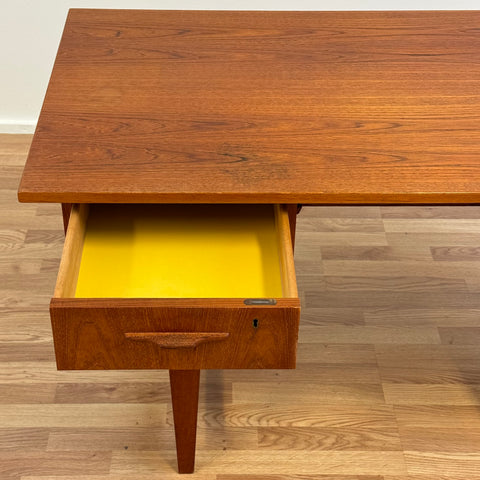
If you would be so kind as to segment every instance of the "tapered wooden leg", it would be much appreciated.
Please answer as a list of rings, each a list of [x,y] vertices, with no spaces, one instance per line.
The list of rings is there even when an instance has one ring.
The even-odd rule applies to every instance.
[[[68,224],[72,207],[72,204],[68,203],[63,203],[61,204],[62,208],[62,210],[64,229],[65,233],[67,232]]]
[[[177,456],[178,469],[179,473],[193,473],[194,469],[195,457],[196,435],[199,389],[200,370],[170,370],[170,381],[173,409]]]
[[[301,207],[299,209],[299,205],[295,204],[288,204],[287,207],[288,216],[289,216],[290,229],[292,245],[292,249],[294,249],[295,243],[296,224],[297,214],[298,214]]]

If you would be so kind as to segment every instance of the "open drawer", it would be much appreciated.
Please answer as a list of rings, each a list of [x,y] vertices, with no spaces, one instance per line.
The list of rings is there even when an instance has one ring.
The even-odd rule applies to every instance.
[[[294,368],[300,309],[296,284],[287,208],[272,205],[104,205],[74,205],[71,213],[54,296],[50,308],[57,364],[59,369],[153,369]]]

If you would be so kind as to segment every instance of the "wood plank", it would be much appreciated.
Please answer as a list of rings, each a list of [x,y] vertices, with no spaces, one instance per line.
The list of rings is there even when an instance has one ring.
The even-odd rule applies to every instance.
[[[175,443],[174,431],[170,425],[166,427],[138,426],[130,427],[78,428],[52,428],[48,437],[48,451],[87,451],[91,450],[100,451],[126,450],[133,451],[170,451]],[[256,427],[227,427],[223,426],[219,428],[201,427],[197,428],[197,449],[242,450],[247,444],[254,448],[258,445],[257,438],[258,434]]]
[[[451,345],[455,344],[460,345],[479,345],[480,341],[480,327],[466,327],[468,326],[458,327],[453,326],[451,327],[445,327],[441,326],[443,327],[439,327],[439,333],[443,344]]]
[[[431,475],[427,474],[396,476],[398,475],[392,476],[388,475],[384,476],[384,480],[464,480],[465,477],[460,474],[444,474],[439,473]],[[480,479],[480,475],[474,475],[467,477],[472,480],[476,480]]]
[[[0,383],[0,404],[14,404],[18,403],[25,404],[49,404],[54,402],[56,386],[53,384],[37,384],[36,388],[32,389],[31,385],[25,384],[14,384]]]
[[[96,475],[86,475],[81,474],[77,475],[68,475],[64,476],[50,475],[39,475],[41,476],[32,475],[22,476],[21,480],[130,480],[131,475],[114,474]],[[178,473],[171,471],[167,472],[158,474],[159,473],[152,472],[154,473],[135,475],[136,480],[178,480]],[[189,477],[198,480],[216,480],[216,474],[198,474],[198,473]]]
[[[392,474],[406,474],[406,469],[401,452],[389,451],[378,452],[338,451],[317,451],[313,454],[309,451],[270,451],[258,457],[256,450],[228,450],[220,452],[205,450],[197,453],[197,470],[202,473],[240,474],[254,470],[259,475],[270,474],[312,475],[321,471],[326,474],[351,475],[371,474],[375,475]],[[172,461],[172,453],[160,455],[156,452],[141,452],[117,451],[113,453],[111,470],[111,474],[134,475],[152,473],[167,469],[167,465]]]
[[[57,383],[56,386],[54,399],[56,403],[77,404],[75,403],[89,404],[104,403],[108,404],[121,403],[141,403],[146,404],[150,403],[155,404],[168,402],[170,398],[170,390],[168,382],[147,383],[135,382],[137,383],[122,382],[120,383]]]
[[[65,236],[63,232],[57,229],[51,230],[45,230],[39,229],[37,230],[33,229],[29,229],[25,238],[25,244],[32,244],[39,243],[45,246],[48,246],[53,244],[57,244],[63,247],[65,240]]]
[[[468,478],[477,475],[480,470],[480,456],[477,451],[473,453],[429,452],[405,451],[405,460],[407,467],[408,473],[422,475],[426,474],[455,475],[460,471]]]
[[[302,310],[302,319],[301,332],[307,328],[318,326],[332,326],[336,325],[364,326],[365,324],[363,309],[362,308],[332,307],[313,307]],[[322,291],[322,288],[318,288],[323,286],[323,282],[319,282],[316,277],[308,276],[304,278],[310,278],[310,282],[306,284],[302,280],[302,287],[307,288],[308,285],[312,289],[314,289],[317,283],[317,291]]]
[[[466,281],[469,291],[473,293],[479,293],[480,291],[480,279],[476,277],[466,277]]]
[[[166,405],[162,404],[155,405],[149,404],[112,404],[107,408],[102,404],[91,404],[87,405],[81,404],[25,404],[15,403],[7,405],[2,405],[0,412],[0,421],[2,426],[14,428],[27,427],[81,427],[120,426],[148,425],[153,427],[165,424]]]
[[[429,452],[474,453],[478,453],[480,442],[480,432],[466,428],[436,428],[432,426],[431,428],[401,428],[400,433],[405,450],[421,452]]]
[[[199,425],[240,427],[245,426],[272,427],[320,427],[324,428],[335,427],[360,427],[370,425],[374,428],[381,428],[390,429],[396,425],[396,419],[392,405],[378,404],[361,405],[357,404],[343,404],[339,402],[328,405],[328,408],[321,408],[315,409],[312,404],[298,405],[294,403],[286,410],[284,405],[246,402],[214,406],[210,406],[199,419]]]
[[[250,480],[384,480],[384,476],[374,475],[339,475],[335,474],[331,475],[305,474],[282,474],[274,475],[267,474],[263,475],[239,474],[217,474],[217,480],[243,480],[241,479]]]
[[[24,355],[22,361],[8,361],[2,362],[0,373],[0,383],[17,384],[29,384],[33,386],[37,384],[54,383],[69,383],[116,382],[123,381],[137,383],[135,382],[145,383],[156,382],[164,380],[168,382],[168,372],[164,371],[109,371],[58,371],[54,359],[51,361],[41,361],[33,360],[24,350]],[[53,350],[53,345],[49,344],[50,349]],[[44,304],[42,308],[47,308]]]
[[[398,405],[480,405],[480,385],[470,385],[420,384],[399,384],[383,383],[383,387],[386,403]]]
[[[315,403],[320,402],[324,404],[334,404],[338,402],[345,404],[361,405],[372,404],[381,404],[385,402],[382,389],[380,384],[344,384],[340,383],[333,385],[310,384],[306,383],[297,386],[293,389],[287,389],[280,383],[275,383],[237,382],[233,384],[233,400],[237,403],[274,403],[283,404],[287,408],[291,403],[304,404]]]
[[[478,345],[467,347],[458,345],[376,345],[379,372],[383,382],[389,383],[406,384],[480,384],[480,371],[478,364],[480,357],[480,349]]]
[[[28,343],[33,346],[36,343],[40,343],[51,342],[52,338],[50,322],[48,316],[43,312],[36,311],[30,312],[27,308],[23,311],[19,308],[17,312],[11,310],[3,309],[0,321],[1,330],[0,333],[0,342],[11,345],[15,343]]]
[[[304,295],[304,304],[306,308],[333,307],[340,304],[350,308],[397,308],[402,309],[409,308],[424,309],[434,305],[444,308],[450,309],[454,308],[459,309],[465,308],[470,309],[478,309],[480,306],[480,297],[474,292],[455,291],[431,292],[411,291],[413,292],[377,291],[373,289],[362,291],[324,292],[306,291]]]
[[[42,451],[46,451],[49,434],[49,428],[2,428],[0,430],[0,451],[22,452],[35,450]]]
[[[28,153],[33,136],[32,134],[0,134],[1,141],[0,146],[0,154],[12,154],[22,156],[24,160]],[[24,164],[25,162],[21,162]]]
[[[320,385],[335,385],[340,383],[349,384],[372,384],[380,382],[377,365],[375,361],[369,365],[361,364],[349,364],[346,357],[338,364],[328,363],[322,364],[316,359],[309,363],[305,362],[300,365],[294,370],[271,370],[260,374],[246,370],[208,371],[208,378],[205,382],[207,388],[213,386],[228,385],[228,383],[244,382],[261,383],[267,385],[270,383],[283,383],[287,384],[297,381],[301,383],[306,383],[310,382]]]
[[[82,403],[86,404],[97,403],[113,404],[118,403],[165,403],[170,401],[170,388],[167,377],[164,382],[147,382],[145,376],[132,383],[132,377],[124,379],[122,374],[122,378],[117,378],[117,383],[108,382],[102,383],[100,379],[91,378],[92,383],[56,383],[55,403]],[[231,402],[231,392],[227,381],[217,385],[210,382],[208,387],[201,390],[200,403],[217,403],[223,401]],[[155,373],[159,374],[164,372],[152,372],[151,377],[155,377]],[[114,380],[106,375],[104,379]]]
[[[440,344],[440,338],[437,329],[433,326],[420,326],[413,330],[410,327],[381,325],[379,326],[334,325],[330,326],[311,326],[301,329],[299,335],[300,342],[309,341],[313,341],[325,343],[354,344],[366,344],[370,343],[389,344],[402,344],[406,343],[417,344]]]
[[[480,326],[480,309],[473,309],[463,308],[459,309],[437,308],[415,309],[416,308],[396,309],[384,308],[386,309],[369,309],[364,311],[365,324],[370,325],[408,325],[412,327],[423,325],[447,326],[468,327]]]
[[[411,218],[407,219],[384,219],[383,222],[386,232],[399,232],[442,233],[469,233],[480,234],[480,226],[477,218],[471,219],[445,219],[414,219]]]
[[[393,246],[401,245],[406,246],[414,246],[421,244],[433,246],[457,245],[478,247],[478,234],[472,233],[452,233],[448,232],[436,233],[412,233],[400,232],[398,233],[385,233],[386,239],[385,244],[389,244]]]
[[[432,257],[437,261],[480,261],[480,247],[431,247]]]
[[[328,233],[332,232],[351,233],[372,233],[385,232],[384,223],[380,218],[342,217],[327,218],[321,217],[305,216],[302,220],[302,232],[316,232]]]
[[[321,251],[322,259],[327,260],[357,260],[380,261],[387,261],[398,260],[402,261],[409,260],[431,260],[432,256],[430,248],[420,242],[415,249],[412,245],[404,246],[400,245],[395,247],[389,246],[361,246],[339,245],[327,245],[321,247]]]
[[[15,363],[22,362],[26,357],[35,358],[37,362],[43,363],[48,362],[52,363],[55,361],[54,350],[51,341],[43,343],[37,343],[33,344],[20,342],[12,344],[2,344],[0,350],[0,362],[11,362]],[[4,381],[8,381],[5,376],[0,370],[0,376]]]
[[[324,275],[325,291],[335,292],[340,291],[370,291],[374,290],[378,291],[397,292],[437,292],[441,294],[442,291],[449,292],[453,290],[457,292],[468,292],[467,286],[465,280],[461,279],[436,277],[425,277],[420,275],[414,276],[400,276],[402,277],[382,275],[380,276],[372,275],[367,278],[363,276],[356,276]]]
[[[381,207],[377,206],[354,206],[336,205],[334,206],[318,206],[314,209],[308,208],[302,210],[302,219],[309,218],[315,219],[328,218],[381,218]]]
[[[357,276],[365,275],[369,276],[382,275],[394,277],[411,276],[421,275],[430,277],[453,278],[459,278],[461,279],[467,276],[477,277],[480,273],[480,265],[476,262],[423,262],[404,260],[406,261],[378,261],[372,262],[356,260],[325,260],[323,263],[324,273],[327,275]]]
[[[460,218],[465,219],[473,218],[478,219],[480,218],[480,208],[477,206],[443,206],[441,207],[424,205],[426,206],[380,206],[381,218],[405,218],[409,219],[414,218],[437,218],[456,219]]]
[[[105,474],[109,472],[111,457],[111,452],[17,452],[0,452],[0,461],[2,477],[6,480],[11,479],[19,479],[31,475],[41,476],[46,475],[87,475],[93,472],[103,473]]]
[[[300,343],[297,352],[297,357],[300,368],[303,363],[317,364],[322,367],[329,364],[338,365],[356,365],[364,367],[373,365],[377,366],[377,359],[375,353],[374,345],[356,344],[325,344],[314,342],[313,338],[311,343]]]
[[[424,405],[420,404],[414,405],[401,405],[395,406],[395,414],[400,428],[432,428],[470,429],[473,431],[479,431],[480,427],[480,416],[478,416],[478,405],[472,405],[447,404],[443,405]]]
[[[10,256],[8,260],[12,261],[17,259],[20,261],[24,261],[29,260],[37,262],[49,259],[59,259],[60,257],[63,244],[35,243],[19,243],[14,246],[5,246],[3,250],[10,250]]]
[[[298,245],[304,245],[303,249],[317,249],[321,251],[318,247],[327,246],[336,246],[340,245],[351,246],[366,246],[370,247],[375,246],[388,246],[386,235],[384,231],[374,232],[358,232],[354,231],[346,232],[339,232],[335,231],[318,233],[313,231],[308,231],[304,232],[303,229],[299,229],[296,236]]]
[[[389,430],[383,428],[379,429],[369,428],[325,428],[299,427],[295,428],[287,427],[259,427],[258,432],[258,439],[259,447],[274,450],[305,450],[315,452],[319,450],[330,450],[334,451],[341,450],[384,451],[401,451],[402,447],[397,427]]]

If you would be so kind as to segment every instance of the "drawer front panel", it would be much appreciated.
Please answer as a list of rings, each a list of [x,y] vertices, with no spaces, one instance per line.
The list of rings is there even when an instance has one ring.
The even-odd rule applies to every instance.
[[[183,299],[175,300],[153,299],[71,299],[53,298],[51,304],[51,315],[58,369],[88,370],[93,369],[160,369],[295,368],[295,362],[300,308],[298,299],[278,299],[275,306],[249,306],[239,299]]]

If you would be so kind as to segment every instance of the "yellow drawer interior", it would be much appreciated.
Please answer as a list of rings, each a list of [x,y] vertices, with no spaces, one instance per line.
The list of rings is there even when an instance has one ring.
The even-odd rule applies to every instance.
[[[87,219],[75,296],[86,298],[104,297],[149,298],[234,298],[282,297],[281,255],[274,205],[91,205]]]

